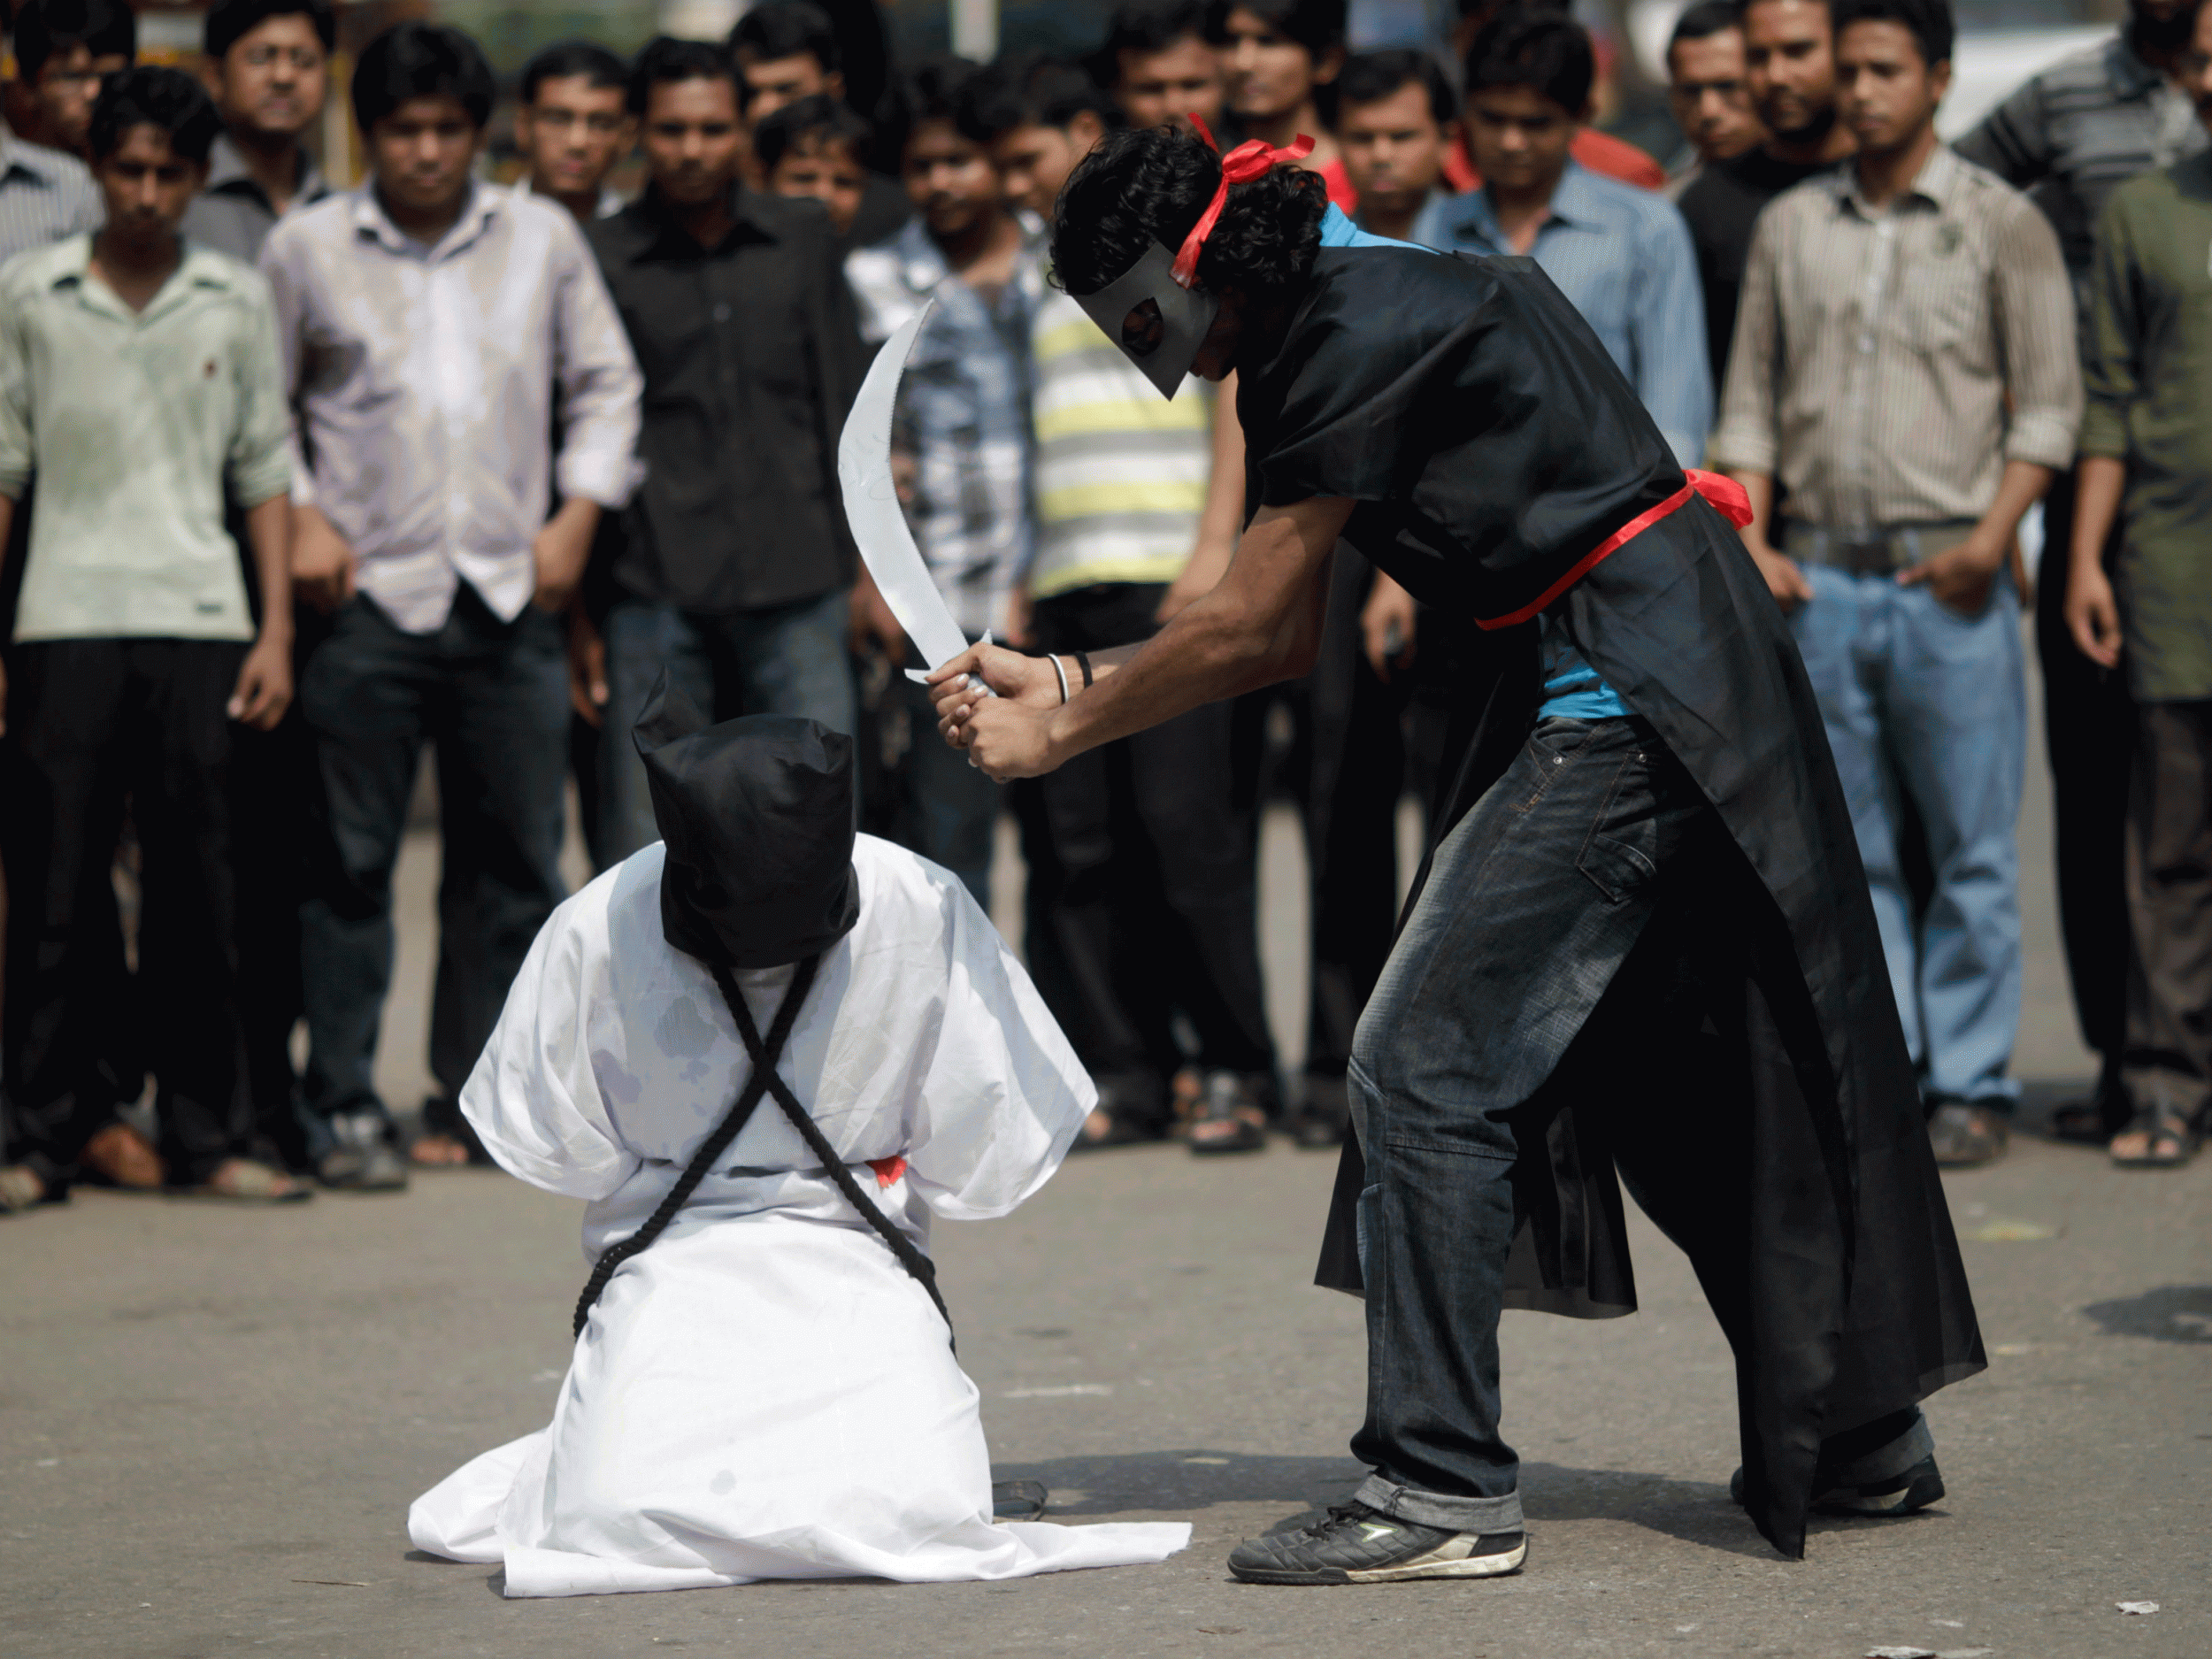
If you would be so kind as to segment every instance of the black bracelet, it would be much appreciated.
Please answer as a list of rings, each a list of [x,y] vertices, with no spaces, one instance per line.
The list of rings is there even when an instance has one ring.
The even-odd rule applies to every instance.
[[[1091,664],[1087,653],[1079,650],[1072,653],[1080,671],[1084,688],[1090,688],[1094,683],[1094,676]]]

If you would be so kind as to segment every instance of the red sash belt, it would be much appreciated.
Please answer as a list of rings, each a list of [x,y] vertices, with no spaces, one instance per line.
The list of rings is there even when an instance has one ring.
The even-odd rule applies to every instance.
[[[1647,528],[1684,506],[1694,495],[1701,495],[1732,523],[1740,527],[1750,523],[1753,515],[1747,494],[1740,483],[1722,475],[1694,468],[1684,470],[1687,481],[1682,489],[1629,521],[1580,559],[1529,604],[1497,618],[1476,619],[1477,626],[1486,632],[1520,624],[1537,615],[1593,568]]]

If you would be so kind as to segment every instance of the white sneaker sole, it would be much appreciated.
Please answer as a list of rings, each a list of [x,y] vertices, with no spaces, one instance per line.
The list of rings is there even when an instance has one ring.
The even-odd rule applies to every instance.
[[[1439,1578],[1473,1578],[1506,1575],[1519,1571],[1527,1554],[1526,1539],[1509,1552],[1477,1556],[1446,1557],[1435,1553],[1386,1568],[1346,1571],[1346,1581],[1353,1583],[1376,1583]]]

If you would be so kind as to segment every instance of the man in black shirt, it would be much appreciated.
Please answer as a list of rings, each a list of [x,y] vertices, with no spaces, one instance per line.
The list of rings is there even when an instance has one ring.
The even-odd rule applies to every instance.
[[[1755,219],[1767,201],[1854,153],[1850,132],[1837,121],[1832,27],[1826,0],[1750,0],[1742,12],[1748,85],[1768,134],[1765,142],[1731,159],[1708,163],[1676,203],[1691,230],[1701,274],[1714,388],[1717,396],[1724,385],[1740,291]]]
[[[629,93],[649,173],[640,200],[588,232],[646,378],[641,455],[648,473],[629,511],[613,572],[616,597],[603,624],[608,656],[608,730],[628,731],[659,672],[718,719],[743,712],[802,715],[844,733],[854,729],[853,694],[846,661],[847,601],[855,557],[836,499],[835,443],[862,371],[858,330],[829,219],[815,202],[759,196],[737,181],[743,146],[737,68],[720,47],[662,37],[640,53]],[[658,838],[642,766],[627,742],[603,745],[602,857],[613,863]]]

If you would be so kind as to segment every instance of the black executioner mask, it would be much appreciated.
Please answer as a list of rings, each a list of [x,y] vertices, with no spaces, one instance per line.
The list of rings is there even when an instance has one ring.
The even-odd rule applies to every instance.
[[[662,674],[632,735],[648,775],[655,816],[667,849],[660,902],[664,937],[678,950],[732,969],[759,969],[793,963],[826,949],[854,927],[858,912],[851,740],[808,719],[785,716],[752,716],[710,726]]]

